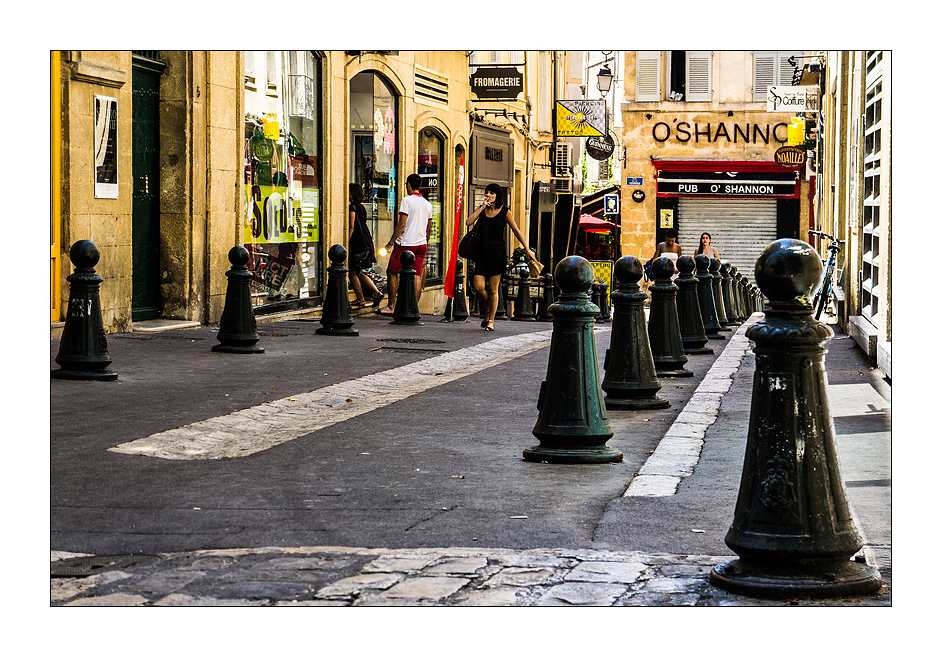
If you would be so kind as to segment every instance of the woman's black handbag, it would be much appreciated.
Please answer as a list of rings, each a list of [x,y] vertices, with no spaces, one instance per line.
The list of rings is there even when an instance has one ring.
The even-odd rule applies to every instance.
[[[463,258],[473,260],[479,258],[481,250],[481,235],[477,230],[477,221],[474,226],[462,237],[458,245],[458,255]]]

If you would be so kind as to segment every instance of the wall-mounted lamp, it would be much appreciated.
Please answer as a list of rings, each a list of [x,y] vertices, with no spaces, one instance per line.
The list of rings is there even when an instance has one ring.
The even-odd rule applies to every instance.
[[[600,69],[597,76],[597,87],[603,97],[604,97],[611,88],[612,83],[614,76],[606,63]]]

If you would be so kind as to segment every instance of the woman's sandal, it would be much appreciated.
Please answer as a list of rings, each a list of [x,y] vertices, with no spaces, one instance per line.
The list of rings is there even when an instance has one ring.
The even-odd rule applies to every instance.
[[[359,308],[364,307],[369,303],[365,300],[357,300],[352,302],[351,302],[350,306]]]
[[[385,296],[384,294],[380,292],[372,299],[372,306],[373,308],[377,308],[382,300],[386,297]],[[364,304],[365,306],[365,301]]]
[[[489,321],[485,322],[484,330],[487,331],[494,331],[495,329],[493,325],[493,321]]]

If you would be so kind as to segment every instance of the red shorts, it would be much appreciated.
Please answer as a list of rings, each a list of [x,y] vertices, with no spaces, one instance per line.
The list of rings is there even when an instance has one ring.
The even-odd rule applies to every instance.
[[[396,244],[390,257],[387,272],[395,274],[399,272],[402,268],[400,256],[404,251],[411,251],[415,256],[415,261],[413,268],[417,273],[417,275],[421,275],[422,270],[427,251],[427,245],[409,246],[408,247]]]

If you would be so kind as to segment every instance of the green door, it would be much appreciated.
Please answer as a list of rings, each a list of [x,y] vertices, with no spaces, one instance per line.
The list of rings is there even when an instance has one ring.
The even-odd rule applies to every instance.
[[[159,144],[158,121],[159,75],[152,67],[140,68],[136,57],[132,75],[132,161],[133,191],[132,226],[132,322],[156,318],[160,315],[159,263],[159,181],[158,148]]]

